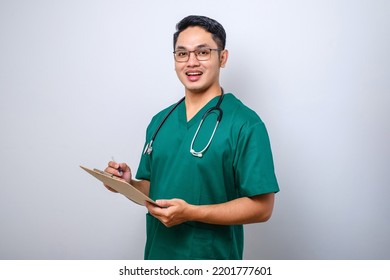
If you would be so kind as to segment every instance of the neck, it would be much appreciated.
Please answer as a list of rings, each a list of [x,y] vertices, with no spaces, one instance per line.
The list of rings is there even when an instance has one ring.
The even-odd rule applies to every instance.
[[[187,119],[188,122],[194,116],[195,116],[197,112],[201,109],[211,100],[215,97],[221,95],[221,88],[218,84],[218,87],[214,87],[204,92],[198,92],[192,91],[187,89],[185,95],[186,96],[185,100]]]

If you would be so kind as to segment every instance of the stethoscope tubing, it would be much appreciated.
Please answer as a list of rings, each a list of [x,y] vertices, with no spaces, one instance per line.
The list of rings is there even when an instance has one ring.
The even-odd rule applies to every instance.
[[[156,137],[162,126],[166,121],[167,119],[171,114],[178,106],[178,105],[184,101],[185,97],[183,97],[172,107],[162,120],[152,136],[151,140],[150,141],[146,146],[144,152],[144,154],[152,154],[150,153],[154,150],[153,149],[152,145]]]
[[[224,95],[224,91],[221,87],[221,95],[215,107],[210,108],[204,113],[196,131],[192,140],[190,147],[190,153],[196,157],[201,158],[211,143],[217,128],[222,118],[223,112],[220,106],[222,102]],[[218,110],[219,113],[217,119],[216,124],[213,131],[211,136],[206,146],[201,151],[197,152],[193,149],[193,145],[205,118],[214,110]],[[183,97],[173,106],[165,116],[158,126],[156,130],[153,134],[151,139],[146,145],[143,154],[151,154],[153,150],[152,146],[155,139],[158,133],[163,125],[171,114],[178,106],[178,105],[184,101],[185,97]]]
[[[202,118],[195,133],[190,146],[190,153],[195,156],[198,157],[202,157],[204,152],[206,151],[211,143],[211,142],[214,137],[215,132],[219,124],[222,117],[222,110],[218,107],[213,107],[208,110],[205,113],[202,117]],[[193,147],[195,140],[202,125],[205,118],[214,110],[218,110],[219,112],[217,119],[216,124],[211,135],[207,144],[202,150],[198,152],[193,149]]]

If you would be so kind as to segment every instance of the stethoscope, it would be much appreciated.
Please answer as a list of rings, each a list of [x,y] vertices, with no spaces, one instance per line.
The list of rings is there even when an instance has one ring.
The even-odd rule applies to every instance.
[[[204,113],[196,131],[193,137],[190,147],[190,152],[193,156],[201,158],[210,145],[215,133],[218,126],[222,118],[223,113],[220,107],[224,96],[224,91],[221,87],[221,94],[217,103],[216,106],[210,108]],[[195,151],[193,148],[194,143],[201,127],[202,127],[203,122],[211,112],[216,110],[219,113],[216,122],[214,129],[206,146],[200,151]],[[146,146],[144,150],[144,154],[151,154],[153,150],[152,146],[155,139],[159,131],[167,119],[171,114],[178,106],[178,105],[184,101],[185,97],[183,97],[172,107],[166,115],[158,126],[152,137],[150,141]]]

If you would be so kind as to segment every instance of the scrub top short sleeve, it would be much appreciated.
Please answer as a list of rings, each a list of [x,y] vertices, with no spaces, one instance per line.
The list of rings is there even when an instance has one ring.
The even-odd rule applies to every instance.
[[[252,125],[249,125],[242,130],[237,147],[237,152],[235,156],[233,165],[236,172],[236,184],[240,186],[240,196],[251,196],[273,192],[278,192],[279,190],[274,170],[273,159],[268,134],[263,122],[258,122]]]

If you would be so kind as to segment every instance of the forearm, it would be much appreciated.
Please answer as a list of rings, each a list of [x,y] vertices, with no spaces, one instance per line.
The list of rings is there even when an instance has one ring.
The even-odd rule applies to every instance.
[[[147,203],[146,207],[148,208],[149,213],[161,221],[165,226],[169,227],[189,221],[195,221],[212,224],[227,225],[246,224],[250,223],[265,222],[271,217],[274,203],[274,193],[255,196],[239,198],[225,203],[210,205],[191,205],[181,199],[157,200],[157,207],[155,204]]]
[[[245,197],[236,199],[225,203],[210,205],[203,205],[199,206],[191,205],[188,208],[188,219],[205,223],[226,225],[245,224],[261,222],[265,222],[271,217],[274,203],[274,193],[266,194],[253,197]]]

